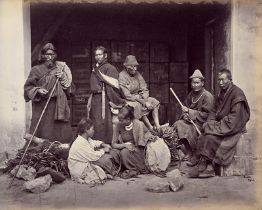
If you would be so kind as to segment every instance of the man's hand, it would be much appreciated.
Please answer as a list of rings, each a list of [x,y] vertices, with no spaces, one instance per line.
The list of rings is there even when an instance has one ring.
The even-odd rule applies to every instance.
[[[105,152],[109,152],[112,148],[109,144],[104,144],[104,143],[100,146],[104,147],[102,148]]]
[[[38,93],[42,95],[45,95],[49,92],[47,90],[43,88],[39,88],[37,91]]]
[[[153,110],[155,108],[150,104],[151,103],[147,101],[146,103],[145,101],[145,106],[146,106],[148,110]]]
[[[102,146],[107,148],[112,149],[112,147],[108,144],[103,144]]]
[[[62,78],[62,77],[64,73],[63,71],[58,70],[56,73],[56,77],[58,78]]]
[[[135,147],[134,144],[126,144],[125,147],[130,151],[135,151]]]
[[[181,108],[183,113],[189,113],[189,108],[185,106],[182,106]]]
[[[110,152],[110,148],[108,147],[104,147],[103,149],[105,153],[109,153]]]
[[[183,118],[182,116],[183,120],[190,122],[190,118],[188,114],[184,113],[186,114],[183,114]]]
[[[144,106],[146,106],[146,103],[144,99],[137,98],[139,99],[136,100]]]

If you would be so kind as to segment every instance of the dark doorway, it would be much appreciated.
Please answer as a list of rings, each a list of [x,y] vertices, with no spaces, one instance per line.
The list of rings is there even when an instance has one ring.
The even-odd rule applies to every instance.
[[[71,69],[73,74],[73,80],[77,90],[76,95],[70,102],[72,113],[72,125],[75,126],[81,117],[86,115],[86,105],[89,94],[89,78],[94,60],[92,52],[96,46],[103,45],[108,49],[110,62],[121,71],[125,55],[134,54],[140,64],[139,68],[148,84],[151,95],[161,101],[160,116],[161,123],[168,122],[172,123],[178,119],[180,110],[174,98],[170,93],[169,88],[173,88],[183,102],[190,89],[188,78],[196,68],[200,69],[207,79],[206,88],[214,92],[214,77],[217,63],[223,62],[222,52],[217,53],[217,49],[224,49],[227,41],[222,22],[227,22],[229,18],[229,5],[213,4],[139,4],[31,4],[32,51],[44,40],[53,42],[57,48],[59,60],[65,61]],[[216,44],[216,40],[220,40],[221,46]]]

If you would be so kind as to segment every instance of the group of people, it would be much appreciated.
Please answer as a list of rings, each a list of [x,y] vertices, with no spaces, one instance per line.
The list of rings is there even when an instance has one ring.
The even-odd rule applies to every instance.
[[[90,79],[91,94],[87,104],[87,115],[79,122],[77,137],[73,139],[70,123],[70,111],[67,100],[71,92],[72,76],[69,68],[64,62],[56,61],[57,54],[53,45],[49,43],[42,48],[39,58],[40,64],[33,67],[24,86],[24,96],[26,101],[32,101],[32,117],[30,129],[31,134],[35,131],[35,136],[56,141],[73,142],[69,151],[68,166],[72,179],[82,183],[101,182],[106,179],[121,174],[122,177],[131,177],[135,175],[152,172],[146,159],[146,152],[148,145],[158,142],[159,146],[153,147],[156,155],[162,153],[159,157],[164,163],[158,174],[166,170],[170,160],[170,154],[164,142],[158,136],[161,132],[158,113],[160,102],[156,99],[150,96],[146,83],[143,77],[138,71],[139,64],[134,55],[128,55],[123,65],[123,70],[119,73],[117,69],[107,61],[107,50],[100,45],[94,50],[96,63],[93,67]],[[204,88],[204,77],[199,70],[195,70],[190,78],[192,90],[181,107],[182,115],[172,126],[188,166],[192,167],[188,174],[189,177],[203,177],[213,174],[216,166],[229,165],[232,161],[240,135],[245,132],[245,128],[250,116],[249,106],[243,91],[232,82],[232,76],[230,70],[223,69],[218,72],[218,85],[220,90],[218,96],[214,97],[211,93]],[[153,122],[147,117],[151,112]],[[45,114],[41,113],[45,106]],[[41,119],[36,131],[39,119]],[[209,164],[211,169],[207,168]]]

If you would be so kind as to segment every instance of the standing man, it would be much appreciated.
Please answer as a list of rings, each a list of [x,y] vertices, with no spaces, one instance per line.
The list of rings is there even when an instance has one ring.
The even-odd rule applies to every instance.
[[[111,145],[113,133],[112,111],[117,115],[117,108],[121,108],[126,102],[120,96],[118,78],[119,74],[116,68],[112,65],[108,63],[107,58],[107,50],[103,46],[99,46],[94,50],[96,63],[92,70],[91,77],[90,76],[91,95],[87,106],[90,111],[90,117],[94,123],[94,127],[95,131],[94,138],[102,141]]]
[[[48,99],[58,77],[58,82],[54,92],[38,127],[35,136],[52,141],[68,142],[72,142],[72,130],[70,124],[70,110],[67,99],[68,92],[71,85],[72,79],[71,71],[64,62],[56,61],[57,55],[55,51],[55,47],[51,43],[47,43],[41,50],[39,58],[39,65],[37,65],[32,68],[24,86],[24,97],[26,102],[32,100],[32,116],[29,134],[32,134]]]
[[[198,141],[197,150],[199,162],[189,173],[189,177],[205,177],[214,174],[214,170],[207,170],[207,166],[212,163],[213,166],[225,166],[231,163],[236,151],[236,146],[240,137],[246,130],[245,126],[250,117],[250,111],[248,103],[244,93],[240,88],[233,84],[231,72],[225,68],[218,73],[218,84],[220,91],[215,103],[215,109],[210,114],[207,121],[203,126],[204,131]]]
[[[214,104],[214,99],[213,95],[204,88],[204,78],[201,72],[197,68],[194,72],[192,76],[190,76],[191,82],[191,87],[192,91],[188,95],[182,108],[182,115],[180,120],[176,121],[173,126],[176,132],[179,139],[180,143],[184,145],[186,156],[185,156],[188,161],[186,165],[193,166],[194,158],[194,154],[196,149],[198,134],[195,127],[190,121],[190,118],[194,122],[200,131],[202,131],[202,125],[206,122],[209,113],[212,109]]]

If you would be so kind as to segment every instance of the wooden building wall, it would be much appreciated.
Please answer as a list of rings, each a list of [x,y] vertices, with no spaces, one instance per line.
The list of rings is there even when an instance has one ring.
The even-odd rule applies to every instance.
[[[86,105],[89,94],[89,79],[92,67],[94,63],[93,51],[96,46],[101,45],[105,46],[109,52],[109,61],[118,68],[120,72],[123,68],[123,63],[126,55],[131,54],[135,55],[140,64],[139,69],[147,82],[150,90],[150,95],[156,98],[161,102],[160,111],[160,119],[161,123],[174,122],[180,114],[180,110],[177,103],[168,88],[172,87],[182,101],[184,100],[189,90],[189,85],[188,78],[195,68],[199,68],[204,71],[204,50],[203,33],[190,33],[193,31],[200,31],[204,32],[204,24],[211,14],[215,14],[210,8],[198,7],[193,9],[185,5],[178,7],[175,5],[121,5],[82,5],[78,6],[70,7],[71,10],[63,23],[59,26],[57,31],[50,41],[56,45],[58,53],[58,59],[65,61],[71,69],[73,74],[73,81],[76,86],[76,95],[70,102],[72,114],[72,125],[75,126],[81,117],[86,116]],[[63,12],[59,5],[54,9],[47,6],[32,5],[32,14],[31,23],[34,29],[32,32],[32,46],[41,41],[41,33],[48,30],[48,24],[44,22],[46,19],[49,25],[57,21]],[[201,52],[194,56],[188,56],[188,51],[195,52],[198,50]],[[45,20],[43,17],[46,13],[50,14]],[[198,14],[194,14],[194,10],[198,12]],[[38,23],[43,23],[42,27]]]

